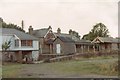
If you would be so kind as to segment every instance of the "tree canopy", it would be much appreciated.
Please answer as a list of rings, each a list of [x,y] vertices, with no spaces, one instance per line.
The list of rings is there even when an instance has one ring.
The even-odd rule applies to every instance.
[[[25,32],[25,30],[24,30],[20,27],[12,23],[6,24],[8,23],[6,23],[1,19],[0,21],[2,25],[1,27],[0,25],[0,27],[5,28],[11,28],[19,30]]]
[[[92,28],[91,31],[87,34],[84,35],[82,39],[91,40],[91,41],[95,38],[99,36],[100,37],[109,37],[108,32],[109,34],[109,32],[106,26],[102,23],[97,23],[97,24],[93,26],[93,30]]]
[[[73,32],[71,28],[69,31],[69,34],[71,34],[77,37],[78,38],[80,38],[81,37],[78,32],[74,31]]]

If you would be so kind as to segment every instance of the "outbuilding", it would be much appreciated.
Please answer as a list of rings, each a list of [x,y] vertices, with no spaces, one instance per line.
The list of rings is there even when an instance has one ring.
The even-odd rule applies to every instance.
[[[53,53],[58,54],[72,54],[76,52],[76,49],[75,42],[70,38],[69,37],[57,36],[58,37],[54,40],[53,45]]]

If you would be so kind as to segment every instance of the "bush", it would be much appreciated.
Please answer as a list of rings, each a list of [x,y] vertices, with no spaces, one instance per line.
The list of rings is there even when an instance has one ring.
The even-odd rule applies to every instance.
[[[116,74],[118,73],[118,62],[117,61],[112,64],[99,64],[99,66],[98,66],[101,72],[101,73],[109,75]]]
[[[50,63],[50,59],[48,58],[47,58],[43,61],[46,63]]]
[[[84,53],[83,56],[85,58],[95,57],[95,53]]]

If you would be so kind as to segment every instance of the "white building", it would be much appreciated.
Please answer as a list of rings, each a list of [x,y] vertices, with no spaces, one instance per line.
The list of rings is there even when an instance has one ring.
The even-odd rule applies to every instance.
[[[21,31],[15,29],[5,28],[0,28],[0,31],[3,31],[1,32],[0,33],[2,33],[2,35],[0,35],[0,51],[4,51],[2,49],[2,44],[6,43],[4,42],[10,42],[8,41],[12,42],[10,44],[10,48],[6,50],[9,52],[3,52],[3,60],[9,60],[21,62],[23,59],[26,59],[27,61],[38,60],[39,54],[39,43],[38,39],[34,37],[31,35],[25,33]]]

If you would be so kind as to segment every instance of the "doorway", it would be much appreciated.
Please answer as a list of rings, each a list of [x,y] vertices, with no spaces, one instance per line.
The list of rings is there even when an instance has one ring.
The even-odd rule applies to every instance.
[[[56,53],[59,54],[61,53],[61,45],[60,44],[56,44]]]

